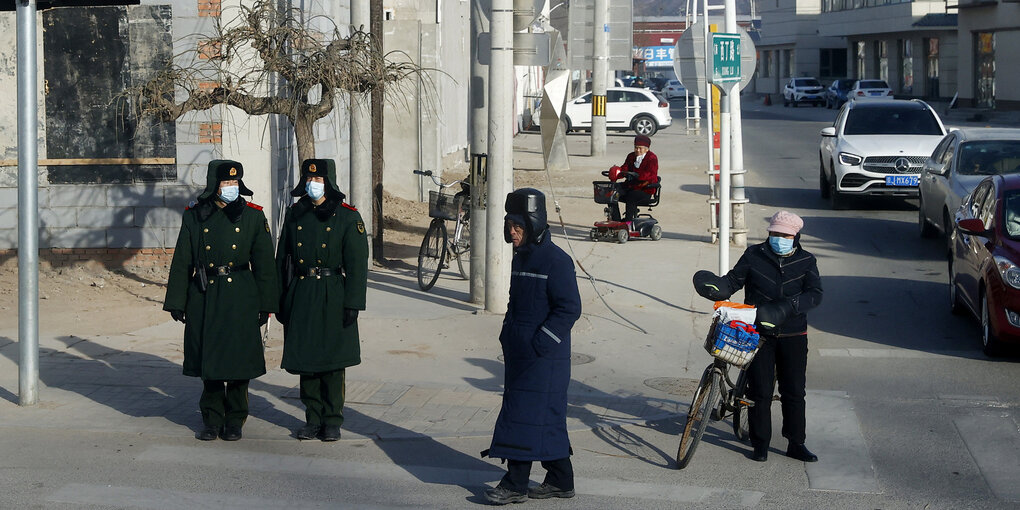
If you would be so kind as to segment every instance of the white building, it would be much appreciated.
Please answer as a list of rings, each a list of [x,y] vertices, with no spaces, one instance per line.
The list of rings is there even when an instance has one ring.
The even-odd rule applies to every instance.
[[[761,40],[757,47],[759,52],[758,67],[754,90],[759,93],[778,93],[791,77],[810,76],[826,81],[848,77],[846,41],[841,37],[827,37],[819,34],[819,17],[821,13],[821,0],[778,0],[757,3],[761,17]]]

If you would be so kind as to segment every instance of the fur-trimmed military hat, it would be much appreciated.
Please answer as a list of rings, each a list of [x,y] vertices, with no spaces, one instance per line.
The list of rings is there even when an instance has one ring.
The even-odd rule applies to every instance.
[[[300,179],[297,185],[291,192],[291,196],[300,197],[306,194],[305,187],[306,179],[311,176],[323,177],[326,185],[326,194],[337,193],[341,200],[346,196],[339,189],[336,180],[336,168],[334,160],[330,159],[307,159],[302,162],[301,167]]]
[[[239,188],[239,195],[252,196],[253,192],[245,186],[242,179],[244,174],[243,165],[239,162],[231,160],[213,160],[208,164],[207,175],[207,181],[206,188],[199,197],[200,200],[208,198],[217,194],[220,182],[231,180],[237,180]]]

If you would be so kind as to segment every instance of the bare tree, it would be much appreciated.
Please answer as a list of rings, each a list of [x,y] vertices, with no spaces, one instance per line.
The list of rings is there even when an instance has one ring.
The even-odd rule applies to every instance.
[[[389,84],[400,84],[405,78],[424,75],[422,68],[407,59],[393,60],[393,52],[385,54],[373,40],[373,36],[353,26],[349,35],[343,36],[332,21],[320,16],[308,19],[301,9],[280,7],[277,0],[256,0],[249,6],[241,5],[234,21],[225,25],[217,23],[215,35],[200,42],[197,47],[176,58],[147,83],[127,91],[136,114],[174,120],[188,112],[203,110],[222,104],[236,107],[250,115],[278,114],[288,118],[294,129],[299,160],[315,157],[313,123],[333,112],[340,94],[369,92],[379,89],[390,92]],[[330,25],[329,32],[310,28],[313,24]],[[176,102],[177,92],[183,92],[183,102]],[[176,62],[191,60],[183,67]]]

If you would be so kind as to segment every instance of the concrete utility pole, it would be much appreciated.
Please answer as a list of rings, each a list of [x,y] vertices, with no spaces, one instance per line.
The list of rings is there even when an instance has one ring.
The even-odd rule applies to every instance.
[[[608,54],[609,26],[608,22],[609,0],[594,0],[594,18],[592,94],[592,118],[590,142],[590,155],[598,157],[605,156],[607,145],[606,116],[606,101],[608,70]]]
[[[491,0],[473,0],[471,11],[470,71],[471,75],[470,90],[470,152],[472,156],[472,164],[488,150],[487,142],[488,126],[487,96],[488,92],[488,66],[481,64],[478,53],[478,36],[489,31],[489,21],[486,14],[491,11]],[[484,203],[476,198],[483,196],[485,182],[475,182],[472,191],[472,206],[470,215],[474,220],[470,222],[470,239],[474,240],[471,247],[470,260],[470,299],[472,303],[481,304],[485,302],[486,248],[486,223]]]
[[[371,203],[371,228],[369,232],[371,243],[370,260],[384,261],[383,243],[383,183],[384,161],[384,89],[381,85],[374,88],[370,94],[371,102]],[[383,0],[370,0],[370,20],[373,46],[376,52],[381,53],[383,49]]]
[[[744,206],[746,199],[744,188],[744,177],[745,173],[742,150],[742,136],[740,86],[736,86],[730,94],[725,98],[729,103],[731,133],[730,142],[731,155],[730,159],[731,169],[731,180],[730,184],[732,203],[732,219],[733,231],[732,236],[733,244],[738,247],[746,247],[747,239],[747,232]],[[735,0],[724,0],[724,32],[731,33],[738,33],[737,29]]]
[[[486,230],[485,310],[495,313],[505,313],[509,294],[509,277],[511,254],[510,244],[506,243],[503,236],[504,201],[507,194],[513,190],[512,140],[513,62],[513,0],[492,0],[490,20],[491,34],[491,56],[489,70],[489,97]]]
[[[39,377],[38,354],[38,199],[37,183],[38,175],[37,133],[38,129],[37,106],[37,59],[36,0],[17,0],[16,11],[17,34],[18,156],[18,248],[19,290],[19,406],[35,405],[38,401],[38,381]]]
[[[372,198],[372,132],[370,95],[365,93],[350,93],[350,131],[349,135],[350,155],[350,201],[362,215],[368,238],[372,239],[374,234]],[[371,21],[370,10],[370,0],[351,0],[350,14],[352,27],[370,32]],[[369,242],[369,260],[372,260],[372,243]]]

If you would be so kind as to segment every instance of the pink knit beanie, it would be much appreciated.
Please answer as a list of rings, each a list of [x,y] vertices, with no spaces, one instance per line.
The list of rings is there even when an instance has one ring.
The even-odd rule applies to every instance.
[[[783,210],[776,213],[771,217],[768,229],[769,232],[775,232],[784,234],[795,235],[803,228],[804,222],[799,216],[791,212]]]

